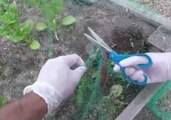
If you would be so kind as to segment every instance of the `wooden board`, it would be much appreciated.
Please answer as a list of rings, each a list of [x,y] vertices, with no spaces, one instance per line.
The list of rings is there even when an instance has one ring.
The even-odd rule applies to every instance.
[[[133,120],[136,116],[148,102],[159,89],[164,83],[159,83],[155,84],[151,84],[146,86],[137,96],[124,110],[116,119],[117,120]]]
[[[154,31],[152,35],[148,38],[147,42],[158,48],[163,51],[167,52],[171,52],[171,30],[170,30],[167,28],[163,26],[161,26],[157,28],[158,29]]]
[[[146,21],[151,24],[158,27],[158,26],[162,25],[167,26],[170,30],[171,28],[171,20],[170,20],[164,16],[161,15],[157,13],[151,9],[147,7],[146,7],[142,4],[139,3],[134,0],[110,0],[117,5],[121,6],[131,11],[131,13],[132,13],[139,18],[145,21]]]

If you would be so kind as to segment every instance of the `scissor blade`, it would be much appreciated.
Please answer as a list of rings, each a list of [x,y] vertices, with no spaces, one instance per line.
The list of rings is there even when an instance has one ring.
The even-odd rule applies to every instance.
[[[90,36],[85,33],[84,34],[87,38],[88,39],[92,42],[97,44],[104,48],[106,51],[111,52],[113,51],[111,50],[107,47],[105,46],[101,43]]]
[[[95,39],[102,43],[104,46],[108,47],[108,50],[109,48],[112,52],[112,50],[104,41],[104,40],[95,33],[94,30],[92,30],[89,26],[88,29]]]

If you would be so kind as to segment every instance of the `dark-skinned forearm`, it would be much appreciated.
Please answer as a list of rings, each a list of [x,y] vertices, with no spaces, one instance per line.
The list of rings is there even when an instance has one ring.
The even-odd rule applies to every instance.
[[[45,115],[47,112],[47,106],[45,102],[42,98],[37,95],[33,93],[31,93],[27,95],[22,98],[23,99],[17,100],[7,105],[0,109],[0,120],[42,120],[42,119]]]

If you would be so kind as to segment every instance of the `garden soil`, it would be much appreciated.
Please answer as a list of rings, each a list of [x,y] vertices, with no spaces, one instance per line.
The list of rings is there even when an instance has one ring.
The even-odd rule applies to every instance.
[[[169,0],[135,0],[143,4],[151,9],[152,9],[158,13],[166,17],[171,20],[171,11],[170,13],[171,9],[171,1]]]
[[[154,32],[155,28],[149,24],[137,18],[126,10],[114,5],[108,1],[104,2],[98,2],[90,6],[80,6],[73,1],[67,1],[65,5],[64,10],[63,16],[68,15],[72,15],[76,17],[77,21],[73,26],[66,27],[62,27],[58,32],[58,36],[59,40],[54,37],[53,41],[51,42],[48,41],[48,36],[46,31],[40,32],[34,31],[33,34],[39,40],[41,44],[41,48],[37,51],[33,51],[28,48],[27,45],[18,43],[15,44],[5,38],[0,38],[0,95],[7,97],[8,101],[22,97],[22,92],[25,87],[35,82],[40,69],[46,61],[51,56],[52,58],[56,57],[60,55],[64,55],[74,53],[79,54],[85,61],[87,57],[87,51],[86,47],[90,42],[84,37],[83,33],[88,32],[87,28],[88,26],[94,29],[113,49],[120,53],[135,53],[141,51],[144,47],[144,43],[147,38]],[[26,7],[20,0],[16,0],[18,6],[21,12],[21,21],[25,21],[27,19],[31,19],[37,22],[41,22],[43,20],[39,11],[29,7]],[[70,120],[70,117],[74,111],[74,108],[70,103],[67,110],[70,111],[58,117],[61,120]]]
[[[146,120],[144,119],[149,120],[162,120],[156,116],[152,111],[151,113],[151,109],[150,111],[148,107],[144,107],[141,111],[134,119],[135,120]]]

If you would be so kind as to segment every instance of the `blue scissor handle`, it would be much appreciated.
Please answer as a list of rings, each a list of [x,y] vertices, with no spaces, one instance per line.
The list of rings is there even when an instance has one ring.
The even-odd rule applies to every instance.
[[[120,66],[122,73],[123,72],[125,76],[129,82],[135,84],[135,85],[139,85],[143,86],[141,85],[146,85],[148,77],[145,73],[144,75],[145,79],[143,82],[139,82],[131,79],[130,77],[126,75],[124,71],[125,71],[125,69],[123,66],[122,68],[119,64],[119,62],[127,58],[135,56],[140,56],[144,57],[148,59],[148,63],[146,64],[141,64],[137,65],[137,67],[142,69],[146,69],[150,68],[153,64],[153,62],[151,58],[146,54],[142,53],[136,54],[127,54],[129,55],[123,54],[117,54],[116,52],[112,52],[109,54],[109,58],[113,61],[114,61],[114,63]]]

